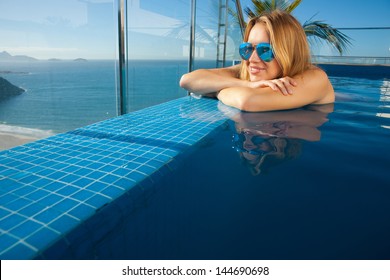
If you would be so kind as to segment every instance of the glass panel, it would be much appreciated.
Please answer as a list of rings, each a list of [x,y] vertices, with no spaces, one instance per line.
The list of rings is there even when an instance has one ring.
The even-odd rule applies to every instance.
[[[342,57],[338,52],[333,48],[326,44],[322,44],[317,41],[312,41],[312,51],[314,55],[314,59],[316,62],[329,63],[366,64],[373,64],[390,65],[390,50],[389,45],[390,29],[378,29],[380,28],[366,29],[353,28],[345,30],[341,29],[342,32],[351,38],[351,45]]]
[[[234,61],[239,59],[238,51],[238,47],[242,40],[241,33],[239,26],[238,21],[228,10],[236,11],[234,1],[218,0],[213,1],[203,0],[197,0],[196,21],[196,37],[195,59],[194,68],[213,68],[217,67],[230,66]]]
[[[173,1],[147,0],[129,0],[127,3],[127,53],[128,59],[127,68],[128,88],[127,107],[129,112],[150,106],[180,97],[186,96],[187,92],[179,87],[179,81],[181,76],[188,71],[189,40],[190,34],[190,1],[177,0]]]
[[[114,0],[91,0],[87,1],[67,0],[1,0],[0,5],[0,75],[2,84],[6,84],[5,80],[18,87],[14,88],[7,83],[6,88],[0,86],[0,150],[20,143],[23,137],[29,139],[44,137],[50,134],[62,132],[115,116],[116,112],[116,91],[115,62],[117,43],[116,27],[117,23],[114,11]],[[18,88],[23,88],[24,92],[17,92]],[[7,140],[3,134],[7,134]]]
[[[228,37],[227,44],[227,65],[225,66],[229,66],[228,63],[240,63],[241,59],[238,52],[239,46],[243,41],[243,36],[239,22],[238,15],[231,15],[233,14],[229,13],[228,32],[227,39]],[[236,9],[235,1],[228,1],[229,3],[229,9],[235,13],[236,14],[237,14]]]
[[[127,68],[128,93],[127,100],[127,108],[129,112],[184,96],[188,93],[178,86],[180,78],[184,73],[188,72],[188,62],[190,50],[191,0],[179,0],[162,2],[158,0],[128,0],[127,5],[127,55],[128,59]],[[241,33],[238,25],[238,21],[229,14],[225,6],[220,9],[221,5],[229,4],[234,11],[235,6],[233,1],[220,0],[216,1],[206,0],[196,0],[195,48],[193,65],[193,69],[202,68],[212,68],[224,65],[218,65],[218,45],[222,53],[221,43],[226,42],[226,52],[225,57],[227,61],[226,66],[231,65],[233,60],[238,59],[237,47],[241,41]],[[220,18],[220,11],[224,9],[225,14]],[[225,38],[225,29],[227,33]]]

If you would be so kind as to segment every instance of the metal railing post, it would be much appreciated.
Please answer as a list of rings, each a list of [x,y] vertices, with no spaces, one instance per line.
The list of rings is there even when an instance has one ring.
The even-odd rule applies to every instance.
[[[118,7],[118,55],[119,63],[118,67],[119,81],[118,109],[118,114],[122,115],[127,113],[127,78],[126,73],[127,75],[126,62],[127,57],[126,54],[127,50],[126,49],[126,31],[127,33],[126,26],[127,26],[126,13],[127,0],[119,0]]]
[[[190,32],[190,41],[189,60],[188,70],[190,73],[193,69],[193,64],[195,53],[195,35],[196,15],[196,0],[191,0],[191,13]]]

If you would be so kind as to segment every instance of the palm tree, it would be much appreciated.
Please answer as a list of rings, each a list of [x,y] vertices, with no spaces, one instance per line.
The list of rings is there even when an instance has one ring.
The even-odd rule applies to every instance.
[[[324,41],[329,44],[333,47],[336,48],[340,55],[347,50],[349,45],[351,45],[350,38],[339,30],[324,22],[316,20],[312,20],[312,17],[302,25],[306,34],[308,38],[312,38],[317,41]],[[252,0],[253,8],[246,7],[244,10],[245,14],[250,18],[258,16],[264,12],[268,12],[277,9],[290,13],[303,1],[301,0],[295,0],[291,2],[286,0]]]

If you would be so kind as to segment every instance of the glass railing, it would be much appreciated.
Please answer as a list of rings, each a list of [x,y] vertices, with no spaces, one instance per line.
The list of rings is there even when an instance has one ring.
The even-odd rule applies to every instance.
[[[390,67],[390,57],[379,57],[371,56],[373,57],[357,56],[341,56],[319,55],[314,55],[313,54],[312,59],[314,63],[335,64],[340,64],[361,65],[389,65]]]
[[[0,150],[34,139],[69,130],[112,117],[117,115],[116,104],[116,65],[117,45],[115,9],[115,0],[98,1],[22,0],[2,0],[0,6],[0,78]]]
[[[204,0],[197,0],[193,11],[192,1],[175,0],[163,2],[156,0],[140,1],[127,1],[126,24],[127,33],[125,34],[127,45],[126,53],[127,59],[127,95],[124,99],[127,112],[129,112],[180,97],[185,96],[187,92],[178,87],[180,77],[191,69],[220,67],[226,64],[231,65],[231,61],[237,58],[237,47],[242,38],[237,21],[229,14],[229,9],[235,9],[234,1],[220,0],[216,1]],[[192,37],[191,30],[195,33]],[[191,16],[194,16],[193,22]]]
[[[365,65],[390,65],[390,51],[388,38],[390,38],[390,28],[386,27],[368,28],[355,27],[357,28],[340,28],[341,31],[350,38],[351,44],[345,52],[341,55],[333,48],[328,45],[315,40],[310,40],[313,56],[313,61],[317,63],[342,64]]]

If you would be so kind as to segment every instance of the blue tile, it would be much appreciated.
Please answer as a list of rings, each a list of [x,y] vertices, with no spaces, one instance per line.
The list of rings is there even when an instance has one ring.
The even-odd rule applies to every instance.
[[[136,185],[137,183],[136,181],[128,178],[123,178],[125,177],[121,178],[114,183],[114,185],[122,189],[128,190],[129,189]]]
[[[10,247],[18,242],[18,239],[11,235],[7,233],[4,233],[0,235],[0,252],[1,252],[5,249]],[[2,259],[1,257],[0,259]]]
[[[80,189],[81,188],[74,187],[70,185],[64,185],[64,186],[56,191],[56,193],[64,196],[70,196],[75,193],[79,191]]]
[[[130,161],[129,161],[127,162],[123,165],[122,165],[120,169],[117,169],[113,171],[113,173],[118,172],[116,173],[120,173],[120,170],[124,170],[122,171],[127,172],[130,170],[133,170],[139,167],[139,164],[133,161],[134,162]]]
[[[69,184],[74,182],[80,179],[81,177],[77,175],[71,174],[69,174],[65,176],[60,179],[61,181],[62,182],[69,183]]]
[[[147,177],[147,175],[139,172],[136,170],[135,170],[130,173],[129,172],[128,178],[137,182],[140,182]]]
[[[34,216],[34,220],[36,220],[44,224],[47,224],[56,219],[60,216],[62,215],[62,213],[54,209],[45,207],[45,209],[38,214]]]
[[[42,178],[34,182],[34,186],[41,188],[43,188],[47,185],[53,182],[51,181],[53,180],[51,180],[44,178]]]
[[[126,165],[122,167],[117,168],[110,173],[118,177],[118,179],[122,178],[123,177],[127,177],[127,176],[131,171],[131,169]]]
[[[53,221],[49,224],[47,225],[51,228],[61,233],[61,234],[65,234],[74,228],[79,224],[79,220],[76,219],[68,215],[61,215],[59,218]]]
[[[94,180],[87,178],[83,177],[73,183],[73,185],[77,186],[81,188],[84,188],[89,185],[93,183],[94,181]]]
[[[79,204],[79,202],[75,200],[68,198],[65,199],[53,205],[52,204],[52,208],[59,211],[64,213],[69,211],[69,210],[73,208],[77,205]]]
[[[12,193],[17,196],[25,196],[31,193],[36,191],[36,188],[28,185],[27,185],[23,186],[23,187],[13,191]]]
[[[5,204],[15,200],[20,197],[12,193],[2,194],[0,192],[0,205],[5,205]]]
[[[11,214],[12,212],[6,209],[0,208],[0,220],[7,216]]]
[[[27,176],[26,176],[18,180],[19,183],[26,184],[31,184],[42,178],[42,177],[32,174]]]
[[[40,224],[31,220],[26,220],[26,221],[13,228],[10,232],[11,234],[20,238],[23,239],[31,235],[31,233],[35,232],[37,230],[42,227],[42,224]]]
[[[109,197],[112,199],[114,199],[118,197],[124,193],[124,189],[121,189],[114,186],[109,186],[101,191],[100,193]]]
[[[80,167],[73,165],[69,165],[61,170],[64,172],[69,173],[73,173],[80,169]]]
[[[106,173],[101,171],[95,171],[97,170],[93,171],[85,175],[85,176],[94,180],[96,180],[104,176],[105,176]]]
[[[83,202],[89,199],[93,196],[95,195],[95,193],[91,191],[82,189],[78,192],[72,195],[72,198],[81,202]]]
[[[12,180],[7,178],[4,178],[0,179],[0,193],[7,193],[13,190],[18,188],[24,184],[22,183],[20,183],[14,180]]]
[[[96,209],[95,209],[90,206],[83,204],[79,204],[68,212],[68,214],[80,220],[84,220],[90,217],[94,214]]]
[[[89,177],[89,173],[90,174],[95,171],[93,169],[76,166],[79,168],[77,170],[73,171],[73,174],[78,175],[82,177],[86,176]]]
[[[67,184],[61,182],[55,181],[51,181],[51,183],[50,183],[45,186],[44,185],[44,190],[46,191],[53,192],[57,192],[67,186]]]
[[[26,242],[39,250],[43,250],[44,249],[50,244],[60,237],[60,234],[46,227],[43,227],[38,230],[25,239]]]
[[[159,167],[155,167],[147,165],[143,165],[139,167],[138,171],[147,175],[150,175],[154,173],[158,168]]]
[[[14,246],[0,253],[0,259],[5,260],[16,260],[29,259],[33,258],[36,254],[37,252],[36,250],[21,243],[19,243]]]
[[[109,197],[98,194],[96,194],[84,202],[98,209],[104,205],[112,201],[111,200]]]
[[[26,218],[18,214],[12,214],[0,220],[0,228],[7,231],[13,228],[22,223],[26,220]]]
[[[109,165],[105,165],[103,166],[98,170],[105,173],[109,173],[117,169],[118,168],[117,166]]]
[[[45,206],[37,204],[38,203],[33,203],[29,205],[28,206],[23,208],[18,211],[19,213],[28,217],[32,217],[41,212],[46,208]]]
[[[32,202],[31,200],[23,198],[19,198],[15,200],[6,204],[3,206],[10,210],[15,211],[15,212],[31,204]]]
[[[45,205],[49,207],[57,203],[62,200],[63,200],[63,197],[52,193],[48,195],[37,201],[37,203],[42,204],[40,205]]]
[[[104,183],[111,184],[112,184],[118,180],[120,179],[120,177],[115,175],[109,174],[108,174],[98,180]]]
[[[103,183],[99,181],[96,181],[86,187],[86,189],[94,192],[99,192],[107,187],[108,185],[107,183]]]
[[[43,198],[44,197],[48,196],[51,193],[45,190],[35,188],[35,191],[34,191],[30,193],[25,195],[26,198],[33,201],[37,201]]]

